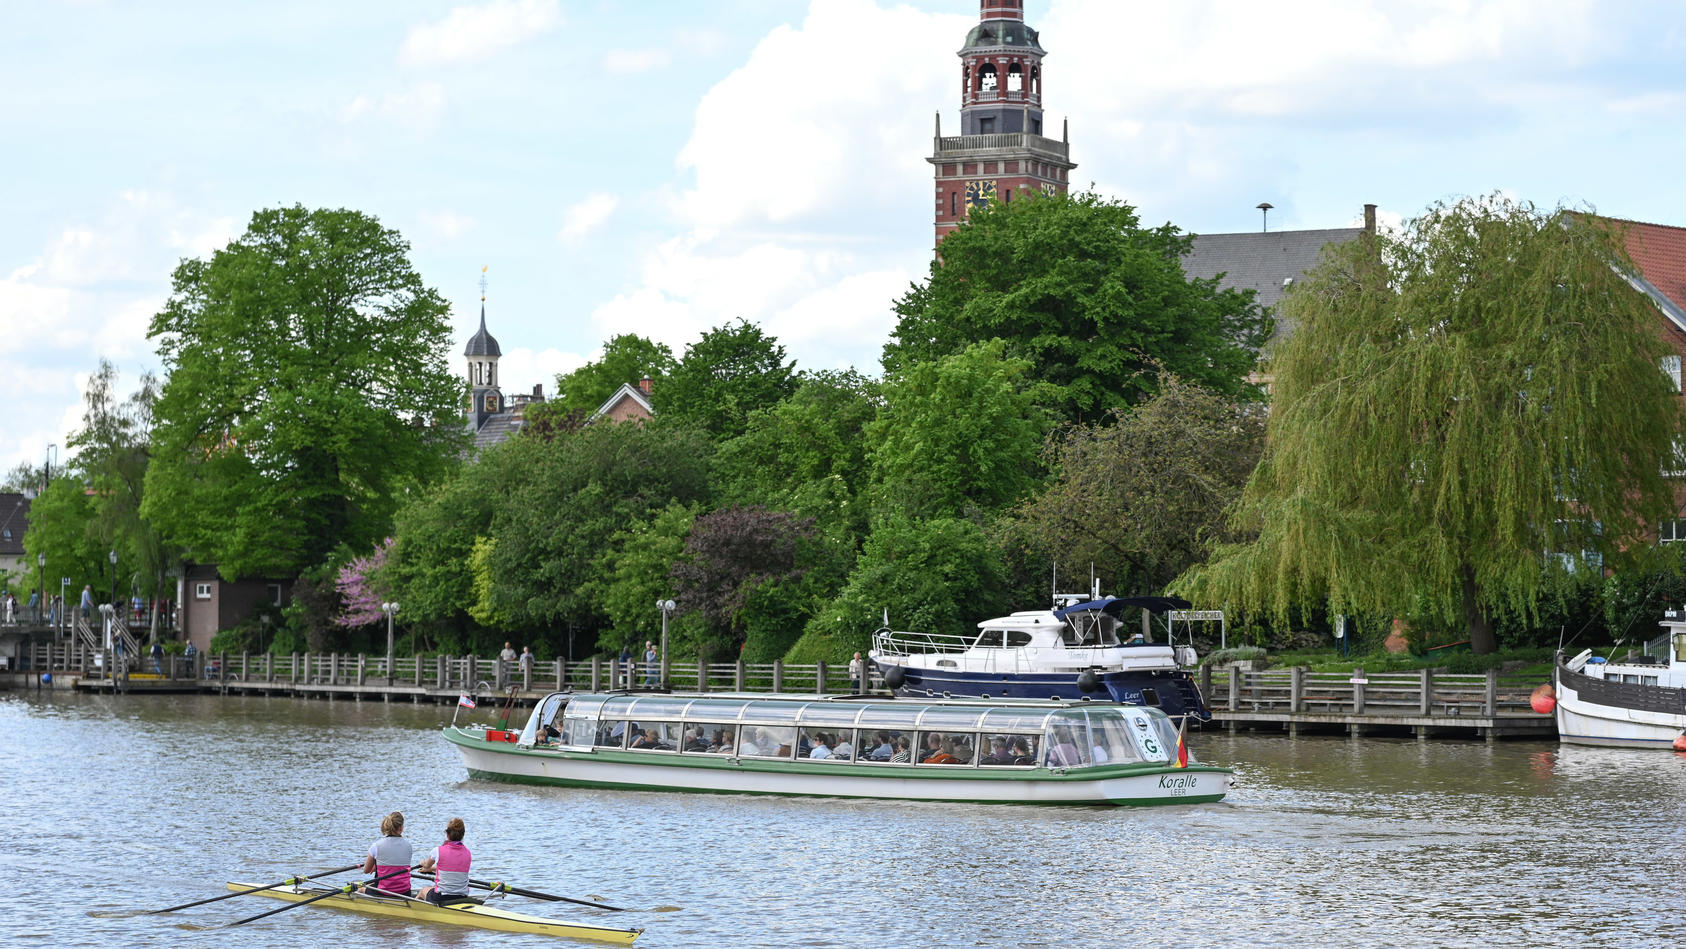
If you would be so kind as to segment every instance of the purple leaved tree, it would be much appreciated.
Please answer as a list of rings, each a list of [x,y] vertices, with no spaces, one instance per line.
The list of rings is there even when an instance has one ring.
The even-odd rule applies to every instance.
[[[384,564],[394,540],[388,537],[369,556],[354,558],[339,570],[336,581],[343,608],[334,620],[338,625],[346,627],[360,627],[381,621],[385,617],[380,607],[384,598],[381,592],[376,590],[371,580]]]

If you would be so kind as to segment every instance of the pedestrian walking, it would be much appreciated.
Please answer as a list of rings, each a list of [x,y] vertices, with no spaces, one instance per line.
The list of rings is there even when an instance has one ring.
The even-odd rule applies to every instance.
[[[28,603],[28,605],[32,621],[38,624],[42,622],[41,600],[39,591],[32,591]]]
[[[653,642],[647,641],[644,657],[645,667],[645,685],[654,686],[658,684],[658,665],[659,655]]]
[[[523,691],[530,690],[531,675],[535,659],[529,647],[524,645],[519,660],[519,666],[523,679]]]
[[[629,643],[623,645],[618,662],[619,668],[625,688],[631,688],[633,676],[632,654]]]
[[[8,592],[5,594],[4,615],[4,621],[5,625],[16,625],[16,601],[15,596]]]
[[[81,595],[80,608],[84,617],[90,616],[94,611],[95,607],[95,603],[91,589],[91,585],[85,585]]]
[[[155,639],[151,647],[150,653],[154,666],[155,675],[163,676],[162,664],[164,653],[161,643]]]
[[[190,639],[185,646],[184,657],[186,668],[186,673],[189,678],[195,678],[195,665],[197,654],[197,650],[195,645]]]
[[[858,650],[849,664],[849,674],[854,683],[855,694],[864,694],[867,690],[867,664]]]

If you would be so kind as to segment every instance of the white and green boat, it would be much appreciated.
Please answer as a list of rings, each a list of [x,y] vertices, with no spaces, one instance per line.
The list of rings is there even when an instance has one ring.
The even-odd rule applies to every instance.
[[[458,748],[472,778],[584,787],[986,803],[1154,805],[1219,802],[1233,779],[1230,769],[1194,763],[1173,720],[1157,708],[1096,702],[880,700],[862,697],[552,693],[539,702],[522,731],[515,733],[478,726],[448,726],[443,735]]]

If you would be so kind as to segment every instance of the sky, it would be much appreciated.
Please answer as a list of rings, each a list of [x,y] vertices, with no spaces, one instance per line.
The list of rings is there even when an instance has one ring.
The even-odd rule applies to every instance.
[[[171,270],[238,237],[256,209],[286,205],[356,208],[402,233],[420,276],[453,304],[453,368],[480,320],[479,277],[486,266],[486,319],[504,354],[500,369],[505,394],[528,391],[596,357],[607,338],[635,332],[682,352],[704,332],[743,317],[777,338],[800,369],[854,368],[875,376],[897,298],[929,273],[933,236],[932,123],[958,131],[959,49],[978,14],[977,0],[536,0],[237,3],[0,2],[0,341],[8,368],[0,377],[0,470],[57,459],[82,417],[82,392],[103,356],[118,366],[122,390],[161,367],[146,326],[169,296]],[[1264,4],[1234,0],[1027,0],[1026,21],[1042,33],[1045,129],[1069,120],[1073,185],[1136,205],[1143,221],[1205,234],[1257,230],[1267,201],[1270,230],[1353,226],[1367,201],[1396,223],[1437,202],[1497,191],[1547,207],[1568,203],[1617,217],[1686,227],[1686,5],[1673,0],[1301,0]]]

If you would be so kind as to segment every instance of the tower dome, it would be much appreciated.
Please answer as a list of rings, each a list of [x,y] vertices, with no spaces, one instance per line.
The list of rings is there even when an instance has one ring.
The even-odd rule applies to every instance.
[[[486,327],[484,303],[483,303],[479,328],[475,335],[469,339],[464,356],[489,356],[496,357],[501,356],[501,350],[497,341],[488,331]]]

